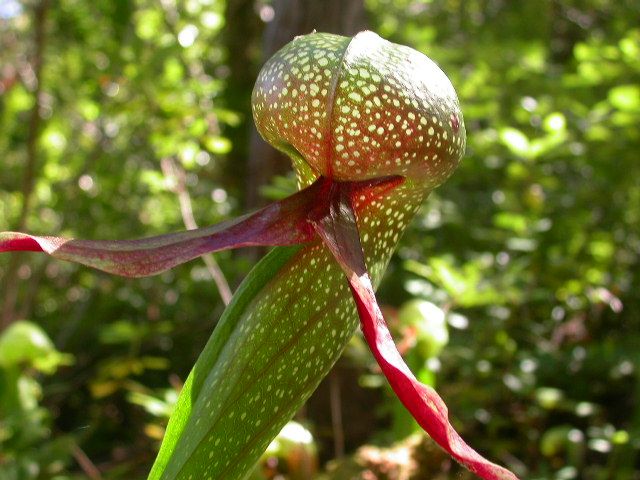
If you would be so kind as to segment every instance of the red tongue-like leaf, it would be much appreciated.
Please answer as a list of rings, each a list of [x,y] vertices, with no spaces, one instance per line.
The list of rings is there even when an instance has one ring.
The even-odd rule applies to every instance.
[[[254,213],[221,224],[194,230],[135,240],[113,241],[93,241],[44,236],[40,237],[16,232],[0,232],[0,252],[13,251],[36,251],[46,253],[56,258],[86,265],[110,273],[128,277],[139,277],[153,275],[193,259],[205,253],[246,246],[261,246],[290,245],[308,242],[314,239],[315,233],[306,221],[307,214],[317,203],[326,182],[323,178],[309,187],[287,198],[272,204]]]
[[[0,253],[11,251],[27,251],[44,252],[55,258],[79,263],[110,273],[127,277],[140,277],[154,275],[191,260],[206,253],[249,246],[284,246],[310,242],[316,238],[316,233],[307,220],[311,212],[324,211],[328,197],[327,192],[334,182],[321,176],[309,187],[251,214],[212,226],[188,231],[134,240],[102,241],[81,240],[47,236],[37,236],[16,232],[0,232]],[[400,177],[384,177],[379,179],[348,183],[353,192],[367,191],[372,199],[398,184]]]
[[[486,480],[518,480],[513,473],[487,460],[466,444],[450,423],[448,419],[448,411],[444,402],[432,388],[418,381],[403,360],[396,347],[377,303],[369,275],[366,267],[355,216],[352,206],[353,192],[349,184],[333,184],[331,188],[328,209],[311,221],[316,231],[331,251],[347,276],[350,287],[357,306],[363,332],[367,342],[383,372],[398,397],[425,431],[454,458],[475,474]]]

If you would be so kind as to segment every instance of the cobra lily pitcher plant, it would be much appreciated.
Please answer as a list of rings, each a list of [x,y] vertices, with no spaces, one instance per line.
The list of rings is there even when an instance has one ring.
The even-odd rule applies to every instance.
[[[359,323],[369,347],[397,397],[426,432],[457,461],[484,480],[516,480],[515,474],[489,461],[467,445],[450,424],[446,404],[432,388],[419,382],[400,356],[373,293],[404,230],[429,193],[448,178],[457,167],[465,150],[465,127],[455,91],[445,74],[429,58],[410,48],[388,42],[372,32],[362,32],[351,38],[318,32],[295,38],[266,62],[259,75],[252,96],[253,117],[260,133],[270,144],[290,156],[300,188],[299,192],[243,217],[209,227],[137,240],[91,241],[10,232],[0,233],[0,251],[35,251],[125,277],[151,276],[210,252],[247,246],[277,246],[250,273],[233,297],[184,386],[149,479],[239,479],[245,477],[274,436],[308,398],[338,358]]]

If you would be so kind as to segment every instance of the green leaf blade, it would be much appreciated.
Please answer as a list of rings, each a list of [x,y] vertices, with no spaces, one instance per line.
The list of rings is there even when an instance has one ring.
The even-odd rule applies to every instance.
[[[234,315],[226,315],[220,327],[228,332],[217,334],[218,342],[209,343],[219,348],[205,348],[184,394],[190,401],[176,417],[183,426],[177,449],[162,468],[162,452],[150,478],[242,478],[255,462],[272,439],[312,392],[337,359],[356,328],[355,310],[340,270],[324,247],[318,244],[301,249],[257,292],[247,290],[240,300],[247,308],[239,308]],[[171,448],[163,447],[165,455]],[[215,354],[215,361],[207,357]]]

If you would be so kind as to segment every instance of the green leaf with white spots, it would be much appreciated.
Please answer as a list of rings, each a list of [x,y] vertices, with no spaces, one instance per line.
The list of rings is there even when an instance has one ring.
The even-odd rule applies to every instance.
[[[269,443],[312,393],[339,357],[358,325],[357,313],[342,271],[326,247],[318,242],[302,247],[276,248],[254,268],[236,294],[196,364],[181,394],[176,411],[171,420],[159,455],[149,479],[241,479],[253,466]],[[371,202],[363,201],[355,208],[362,225],[364,251],[375,280],[379,281],[404,223],[397,220],[398,203],[403,196],[408,202],[399,209],[409,219],[423,199],[409,186],[400,185],[389,194]]]
[[[167,479],[231,479],[242,478],[253,465],[272,439],[311,394],[339,356],[356,327],[356,316],[341,272],[323,246],[318,244],[299,250],[280,266],[286,255],[279,250],[267,258],[250,277],[247,288],[239,294],[203,354],[180,401],[183,411],[178,413],[167,438],[176,437],[171,431],[183,426],[177,447],[165,465],[154,469],[150,478]]]
[[[198,405],[205,408],[207,402],[198,404],[198,399],[204,397],[208,391],[207,382],[210,373],[219,362],[224,347],[238,325],[243,315],[253,300],[275,274],[295,253],[301,247],[281,247],[275,249],[259,263],[241,285],[223,315],[195,365],[182,390],[174,412],[171,418],[159,453],[149,476],[150,479],[169,478],[170,470],[185,466],[193,452],[193,448],[188,448],[183,436],[190,422],[200,424],[207,416],[207,411],[198,411]],[[200,442],[193,442],[195,446]]]

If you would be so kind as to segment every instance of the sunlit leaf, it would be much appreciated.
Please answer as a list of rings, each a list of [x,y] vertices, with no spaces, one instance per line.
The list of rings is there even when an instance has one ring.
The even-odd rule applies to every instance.
[[[501,130],[500,135],[501,140],[512,152],[524,158],[528,158],[529,154],[529,146],[530,148],[529,140],[525,134],[514,128],[508,127]]]
[[[621,85],[613,88],[609,91],[608,98],[612,105],[616,108],[625,111],[640,111],[640,86],[636,85]]]
[[[7,368],[16,367],[22,365],[31,366],[45,373],[53,373],[58,367],[71,364],[73,357],[58,351],[49,337],[39,326],[27,321],[18,321],[9,326],[0,336],[0,366]]]

